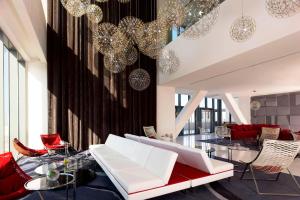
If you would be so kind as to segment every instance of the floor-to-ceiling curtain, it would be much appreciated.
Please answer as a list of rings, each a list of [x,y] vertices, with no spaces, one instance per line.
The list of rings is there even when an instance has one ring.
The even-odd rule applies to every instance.
[[[48,75],[49,133],[59,132],[64,140],[69,141],[77,150],[86,149],[90,144],[103,143],[110,133],[122,135],[126,132],[138,135],[143,135],[142,125],[156,125],[156,61],[149,58],[143,55],[140,58],[140,67],[145,69],[149,72],[151,79],[151,83],[148,89],[141,92],[136,91],[131,88],[128,81],[128,76],[133,69],[138,68],[137,64],[131,66],[127,66],[124,72],[117,74],[113,74],[106,70],[103,63],[103,56],[93,47],[92,40],[92,32],[94,25],[90,23],[86,17],[76,18],[68,14],[61,4],[59,0],[50,0],[48,4],[47,56],[48,64]],[[103,11],[104,18],[104,22],[108,21],[117,25],[118,21],[125,16],[129,15],[136,16],[146,22],[155,19],[156,15],[156,0],[131,0],[131,3],[125,4],[121,4],[116,0],[111,0],[107,3],[99,3],[92,0],[91,2],[100,5]]]

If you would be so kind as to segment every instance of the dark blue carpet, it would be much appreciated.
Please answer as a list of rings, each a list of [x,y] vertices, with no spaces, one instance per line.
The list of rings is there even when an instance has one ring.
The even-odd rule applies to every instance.
[[[234,200],[283,200],[281,199],[290,200],[299,200],[299,197],[266,196],[257,195],[253,181],[247,180],[239,180],[241,173],[235,173],[235,175],[230,181],[226,180],[222,180],[217,182],[212,183],[208,186],[201,186],[184,191],[177,192],[152,199],[155,200],[215,200],[219,199],[207,188],[211,187],[215,191],[227,199]],[[96,163],[94,170],[96,171],[96,177],[92,180],[85,184],[77,186],[76,199],[79,200],[92,200],[96,199],[107,200],[116,200],[123,199],[115,187],[106,175]],[[287,174],[282,174],[278,182],[259,182],[263,187],[265,192],[297,192],[297,189],[291,179]],[[63,187],[63,189],[42,192],[45,199],[55,200],[58,199],[66,199],[66,191]],[[31,159],[25,158],[18,162],[25,171],[34,176],[34,172],[33,171],[39,163]],[[40,200],[39,196],[37,192],[32,192],[32,193],[23,198],[23,200]],[[73,197],[72,186],[69,191],[69,197]],[[262,174],[258,174],[258,178],[266,178],[266,176]],[[242,164],[239,168],[239,170],[243,168]],[[300,183],[300,179],[298,176],[297,179]],[[249,173],[246,177],[249,177]]]

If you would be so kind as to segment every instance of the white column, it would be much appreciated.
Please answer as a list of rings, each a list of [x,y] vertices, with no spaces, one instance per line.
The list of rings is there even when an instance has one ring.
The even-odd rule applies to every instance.
[[[178,136],[180,132],[184,127],[187,122],[193,113],[199,105],[199,104],[206,95],[207,93],[207,91],[201,91],[201,90],[194,93],[188,102],[179,114],[176,119],[175,126],[175,133],[174,138],[178,137]]]
[[[239,106],[233,97],[232,94],[228,93],[224,93],[226,94],[222,94],[221,97],[225,104],[227,108],[238,124],[248,124],[248,123],[246,119]]]
[[[158,135],[173,134],[174,134],[175,130],[175,88],[173,87],[157,86],[157,131]]]
[[[43,147],[43,145],[40,138],[40,134],[48,133],[48,105],[47,94],[48,96],[47,87],[47,64],[38,61],[26,62],[27,72],[27,119],[28,141],[28,146],[32,148],[38,149]]]

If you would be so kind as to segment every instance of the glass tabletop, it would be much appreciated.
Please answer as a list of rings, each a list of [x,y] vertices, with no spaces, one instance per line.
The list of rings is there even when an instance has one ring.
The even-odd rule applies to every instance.
[[[207,152],[205,153],[214,152],[217,150],[213,147],[202,147],[201,145],[197,145],[194,147],[205,151]]]
[[[57,181],[50,181],[45,177],[41,177],[35,178],[30,180],[24,184],[25,189],[33,191],[44,190],[49,190],[58,188],[66,186],[66,185],[74,183],[74,177],[72,174],[62,173],[61,173]]]
[[[229,148],[227,149],[232,150],[246,151],[248,151],[250,148],[242,146],[238,146],[232,145],[227,147]]]

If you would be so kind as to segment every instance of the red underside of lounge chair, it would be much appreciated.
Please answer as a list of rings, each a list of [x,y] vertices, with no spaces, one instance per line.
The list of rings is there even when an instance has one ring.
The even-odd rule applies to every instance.
[[[166,187],[171,185],[180,183],[191,180],[192,179],[196,179],[204,177],[210,176],[211,174],[204,172],[195,168],[191,167],[187,165],[182,164],[178,162],[176,162],[168,184],[163,186],[146,190],[130,193],[129,195],[138,193],[148,191],[159,188]]]
[[[188,178],[189,180],[194,179],[202,178],[203,177],[210,176],[211,174],[204,172],[195,168],[191,167],[187,165],[182,164],[178,162],[177,161],[174,167],[173,172],[174,172],[181,175],[182,176]]]

